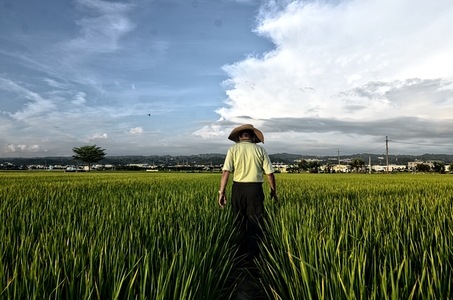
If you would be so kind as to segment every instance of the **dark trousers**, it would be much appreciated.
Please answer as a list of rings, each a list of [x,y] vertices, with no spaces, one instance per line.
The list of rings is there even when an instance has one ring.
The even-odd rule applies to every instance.
[[[235,226],[239,233],[239,255],[246,255],[247,262],[252,262],[254,258],[259,255],[259,243],[262,237],[262,233],[261,226],[263,221],[264,207],[264,195],[261,183],[242,183],[234,182],[232,188],[232,206],[235,219]]]

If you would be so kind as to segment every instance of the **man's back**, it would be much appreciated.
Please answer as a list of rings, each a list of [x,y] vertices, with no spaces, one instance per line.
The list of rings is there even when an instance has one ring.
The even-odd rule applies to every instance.
[[[234,173],[234,178],[232,179],[236,182],[264,182],[263,173],[268,174],[274,172],[269,158],[264,148],[250,141],[242,141],[232,146],[228,151],[223,169]]]

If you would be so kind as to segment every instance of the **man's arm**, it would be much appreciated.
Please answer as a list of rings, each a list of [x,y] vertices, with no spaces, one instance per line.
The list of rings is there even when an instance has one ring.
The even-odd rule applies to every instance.
[[[230,173],[230,171],[224,170],[223,169],[222,176],[220,186],[218,203],[221,208],[225,208],[224,207],[227,201],[225,193],[225,191],[228,181]]]
[[[275,203],[279,201],[276,191],[276,183],[274,173],[268,173],[270,174],[266,174],[271,190],[271,195],[270,193],[271,199],[273,198]]]

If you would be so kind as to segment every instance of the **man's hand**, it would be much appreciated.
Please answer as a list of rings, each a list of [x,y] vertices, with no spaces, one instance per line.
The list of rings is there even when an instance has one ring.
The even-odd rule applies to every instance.
[[[273,199],[274,199],[274,203],[277,203],[279,200],[276,191],[276,186],[275,177],[273,173],[269,173],[268,175],[267,173],[267,177],[271,190],[270,196],[272,200]]]
[[[227,201],[225,193],[225,189],[227,185],[229,176],[230,175],[230,171],[224,170],[222,172],[221,184],[220,182],[219,196],[218,203],[221,208],[224,208],[225,204],[226,206]]]
[[[271,190],[270,196],[272,200],[273,199],[274,199],[274,203],[277,203],[279,200],[277,194],[275,190]]]
[[[219,206],[223,209],[227,202],[226,195],[224,193],[220,193],[222,194],[219,194],[219,197],[218,202]]]

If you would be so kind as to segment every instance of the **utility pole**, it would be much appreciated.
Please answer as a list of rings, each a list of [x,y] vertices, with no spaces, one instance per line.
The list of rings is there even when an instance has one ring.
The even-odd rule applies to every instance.
[[[386,171],[387,175],[389,171],[388,154],[388,136],[386,136]]]
[[[338,165],[340,165],[340,152],[338,148]]]
[[[369,155],[369,174],[373,173],[372,172],[371,159],[371,158]]]

